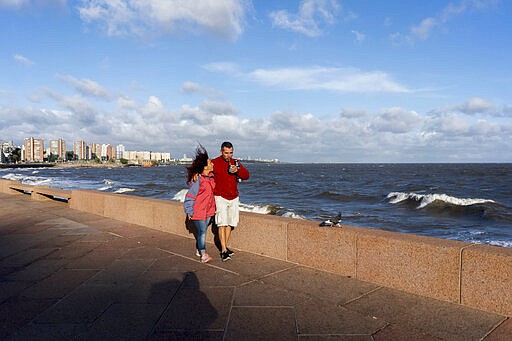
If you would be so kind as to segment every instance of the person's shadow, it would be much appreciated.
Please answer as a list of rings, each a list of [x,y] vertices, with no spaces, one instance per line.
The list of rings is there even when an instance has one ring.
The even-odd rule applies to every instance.
[[[174,279],[157,283],[152,286],[148,302],[154,302],[160,300],[159,302],[168,302],[167,306],[157,322],[151,334],[156,337],[161,336],[165,338],[176,339],[202,339],[208,336],[208,330],[211,324],[217,320],[218,316],[218,312],[212,305],[206,294],[201,291],[199,280],[194,272],[186,272],[181,283]]]

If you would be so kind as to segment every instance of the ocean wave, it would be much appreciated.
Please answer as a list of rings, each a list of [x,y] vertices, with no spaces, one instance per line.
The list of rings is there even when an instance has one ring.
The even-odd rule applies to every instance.
[[[297,219],[302,219],[302,220],[306,219],[306,218],[292,211],[286,211],[280,216],[287,217]]]
[[[18,173],[9,173],[1,177],[4,179],[18,181],[22,181],[20,182],[24,184],[35,185],[40,185],[47,184],[51,182],[51,179],[43,177],[34,176]]]
[[[183,189],[176,193],[172,199],[173,200],[181,202],[184,202],[185,197],[188,190],[189,189]]]
[[[247,204],[240,203],[239,206],[240,211],[257,213],[260,214],[276,214],[276,213],[280,208],[275,206],[269,205]],[[181,202],[184,202],[185,197],[188,190],[187,189],[183,189],[176,193],[172,199],[173,200]]]
[[[118,194],[122,193],[135,191],[135,189],[129,188],[120,188],[115,191],[114,192],[114,193],[118,193]]]
[[[104,186],[97,189],[99,191],[104,191],[108,190],[112,188],[112,186],[108,185],[109,186]]]
[[[270,205],[253,205],[240,203],[239,206],[240,211],[246,212],[250,212],[262,214],[270,214],[272,210]]]
[[[426,207],[436,202],[440,202],[446,204],[456,206],[469,206],[478,204],[495,203],[495,201],[489,199],[469,198],[459,198],[451,196],[444,194],[420,194],[412,192],[408,193],[402,192],[392,192],[387,195],[387,198],[391,204],[396,204],[405,201],[412,201],[418,203],[417,209],[421,209]]]

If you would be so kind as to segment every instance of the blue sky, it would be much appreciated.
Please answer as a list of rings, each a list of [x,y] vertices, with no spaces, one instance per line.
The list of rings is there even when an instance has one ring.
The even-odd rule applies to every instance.
[[[1,118],[0,139],[22,144],[23,138],[31,136],[47,140],[63,137],[70,147],[75,139],[98,143],[123,144],[129,150],[169,151],[175,157],[191,154],[198,142],[207,147],[212,157],[217,156],[221,141],[228,140],[235,144],[235,156],[274,159],[292,162],[512,162],[512,2],[476,0],[436,1],[369,1],[351,0],[262,1],[88,0],[81,1],[51,0],[0,0],[0,112]]]

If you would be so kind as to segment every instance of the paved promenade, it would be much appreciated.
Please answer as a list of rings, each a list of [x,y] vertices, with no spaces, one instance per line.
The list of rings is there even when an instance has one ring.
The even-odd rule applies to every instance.
[[[194,240],[69,209],[65,203],[33,201],[28,197],[0,194],[0,340],[279,340],[512,340],[512,320],[503,316],[419,296],[261,256],[238,251],[229,262],[221,262],[213,245],[207,245],[215,260],[209,264],[201,264],[195,256]]]

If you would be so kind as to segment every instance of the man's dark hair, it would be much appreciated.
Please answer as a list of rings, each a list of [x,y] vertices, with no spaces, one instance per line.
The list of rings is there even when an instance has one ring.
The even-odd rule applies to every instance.
[[[226,141],[222,143],[221,146],[221,150],[223,150],[225,148],[233,148],[233,146],[231,142]]]

